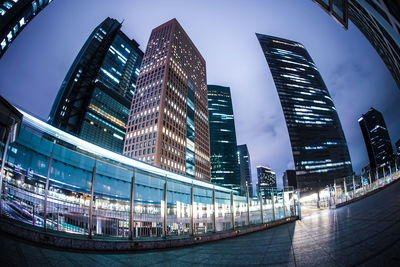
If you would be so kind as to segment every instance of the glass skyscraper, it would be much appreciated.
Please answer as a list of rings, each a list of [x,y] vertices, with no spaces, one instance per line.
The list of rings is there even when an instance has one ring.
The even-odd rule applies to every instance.
[[[132,102],[127,130],[127,137],[124,148],[125,155],[171,171],[210,182],[210,147],[206,74],[206,63],[203,57],[177,20],[173,19],[152,30],[141,67],[137,89]]]
[[[369,158],[370,164],[370,168],[373,169],[391,160],[394,155],[393,149],[391,141],[382,113],[371,107],[368,112],[360,117],[358,121],[363,135]]]
[[[14,39],[31,20],[53,0],[8,0],[6,1],[0,1],[0,58],[1,58]]]
[[[135,92],[137,78],[140,71],[140,66],[144,53],[139,49],[139,45],[134,40],[127,37],[120,29],[122,24],[111,18],[107,18],[92,32],[67,73],[52,107],[49,118],[49,123],[61,129],[78,136],[88,141],[116,152],[122,153],[132,97]]]
[[[289,134],[295,166],[298,186],[303,191],[315,191],[333,183],[334,179],[350,175],[353,173],[349,154],[345,137],[333,102],[319,72],[312,59],[303,45],[297,42],[266,35],[256,34],[272,74],[283,110]]]
[[[216,85],[208,85],[208,106],[209,116],[210,138],[211,177],[211,181],[216,184],[231,188],[239,191],[241,182],[238,163],[237,146],[235,127],[231,95],[230,88]]]
[[[313,0],[316,2],[336,19],[347,29],[349,19],[353,22],[369,41],[383,60],[396,82],[400,89],[400,1],[388,0]]]
[[[240,172],[240,176],[241,192],[242,195],[246,193],[247,187],[252,188],[249,191],[250,195],[253,196],[253,190],[255,190],[253,185],[251,171],[251,164],[250,155],[246,144],[242,144],[244,145],[239,145],[237,148],[238,152],[238,156]]]

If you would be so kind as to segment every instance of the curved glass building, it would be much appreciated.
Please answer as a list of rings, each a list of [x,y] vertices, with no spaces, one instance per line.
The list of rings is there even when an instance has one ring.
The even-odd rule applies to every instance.
[[[353,175],[352,167],[346,141],[334,103],[318,70],[304,46],[300,43],[268,35],[256,34],[272,74],[281,103],[289,134],[295,164],[298,187],[304,191],[314,191],[333,184],[333,179]]]
[[[135,91],[137,78],[140,70],[143,54],[135,40],[129,38],[120,30],[122,25],[115,19],[107,18],[93,31],[75,59],[66,76],[60,88],[52,107],[48,121],[54,126],[112,151],[122,153],[132,97]]]
[[[48,5],[53,1],[51,0],[10,0],[6,1],[0,1],[0,59],[8,48],[18,35],[34,17]]]

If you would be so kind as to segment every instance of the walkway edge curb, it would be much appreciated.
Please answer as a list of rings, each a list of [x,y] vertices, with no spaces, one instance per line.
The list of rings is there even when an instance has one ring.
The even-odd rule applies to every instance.
[[[293,216],[287,218],[272,222],[261,224],[246,228],[212,234],[193,237],[187,237],[179,239],[153,240],[118,240],[96,239],[90,239],[83,237],[78,237],[65,236],[55,233],[45,232],[38,228],[34,229],[28,226],[20,225],[14,221],[4,217],[0,219],[0,231],[4,232],[30,242],[54,248],[63,249],[83,251],[138,251],[173,248],[196,245],[228,238],[232,238],[250,233],[265,230],[280,225],[292,222],[297,220],[299,216]]]

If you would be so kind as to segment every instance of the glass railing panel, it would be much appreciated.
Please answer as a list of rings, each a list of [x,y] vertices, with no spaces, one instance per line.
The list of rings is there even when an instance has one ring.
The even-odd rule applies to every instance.
[[[204,188],[195,186],[194,189],[194,204],[193,202],[194,210],[194,226],[195,230],[194,232],[196,235],[214,232],[214,220],[213,195],[213,191],[209,189]]]
[[[189,185],[173,181],[168,180],[168,189],[167,200],[168,204],[167,209],[167,235],[172,236],[191,235],[191,215],[192,211],[191,198],[191,185]]]
[[[215,192],[216,198],[216,230],[217,232],[232,229],[232,221],[231,202],[231,195],[227,193],[223,192],[219,192],[217,191]]]
[[[243,196],[240,196],[234,195],[234,201],[235,227],[243,227],[247,225],[248,225],[248,221],[247,204],[247,198]]]

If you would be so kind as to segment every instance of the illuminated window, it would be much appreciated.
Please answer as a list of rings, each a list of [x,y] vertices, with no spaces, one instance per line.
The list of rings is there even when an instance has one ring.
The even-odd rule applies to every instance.
[[[13,4],[7,1],[3,3],[3,6],[7,8],[7,9],[11,9],[13,5],[11,5]]]

